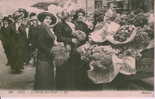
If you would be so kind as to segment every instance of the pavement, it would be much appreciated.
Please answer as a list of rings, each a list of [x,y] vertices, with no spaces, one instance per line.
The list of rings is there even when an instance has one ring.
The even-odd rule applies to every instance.
[[[5,65],[7,62],[6,56],[5,56],[3,48],[1,42],[0,43],[0,89],[3,89],[1,90],[6,89],[6,90],[9,89],[16,89],[23,90],[27,89],[25,90],[29,90],[33,89],[33,85],[35,72],[35,68],[33,66],[29,65],[25,66],[23,72],[20,74],[11,74],[10,66],[7,66]]]

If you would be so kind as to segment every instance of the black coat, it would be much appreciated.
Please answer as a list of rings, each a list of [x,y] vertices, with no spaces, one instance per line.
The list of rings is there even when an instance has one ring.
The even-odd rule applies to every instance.
[[[11,39],[12,37],[9,27],[6,28],[2,27],[1,27],[0,34],[0,39],[2,42],[5,53],[9,64],[10,64],[11,60],[11,56],[10,58],[11,55],[11,51],[12,41]]]
[[[23,48],[27,45],[28,40],[27,39],[26,30],[26,26],[22,25],[18,28],[18,32],[16,29],[16,25],[15,24],[11,24],[9,28],[10,35],[12,36],[13,43],[17,43],[15,44],[16,46],[14,47]]]
[[[91,31],[88,27],[89,26],[85,23],[81,21],[75,21],[73,22],[75,25],[77,30],[80,30],[84,32],[88,35]]]
[[[38,33],[38,27],[30,26],[29,31],[29,44],[32,44],[31,48],[32,46],[32,49],[35,49],[37,45],[37,40],[36,40]]]
[[[57,71],[56,78],[57,89],[62,90],[75,90],[79,89],[79,86],[81,86],[81,83],[79,79],[81,75],[79,74],[81,70],[82,63],[81,63],[79,54],[73,49],[77,49],[76,48],[72,42],[72,38],[75,38],[72,35],[72,30],[70,26],[66,23],[63,21],[61,22],[60,22],[54,27],[54,31],[57,37],[57,39],[59,42],[63,42],[67,44],[70,44],[72,49],[69,60],[61,66],[59,67],[57,67]]]
[[[38,34],[33,34],[33,36],[36,35],[35,40],[37,40],[33,42],[35,42],[35,45],[38,50],[38,59],[36,69],[35,82],[34,86],[35,84],[35,89],[38,90],[51,90],[55,89],[55,85],[54,72],[54,66],[52,62],[52,57],[51,50],[53,46],[54,42],[54,36],[50,30],[45,24],[41,24],[41,26],[40,24],[34,32]]]
[[[69,26],[68,24],[63,21],[61,22],[59,22],[54,28],[55,35],[57,36],[57,40],[60,42],[63,42],[67,44],[71,44],[72,46],[72,38],[73,38],[72,34],[72,30]]]
[[[8,26],[7,28],[1,27],[0,33],[1,39],[3,43],[9,43],[11,36],[10,30]]]
[[[52,56],[51,58],[52,54],[51,56],[51,50],[53,46],[54,42],[54,37],[52,38],[49,34],[48,32],[50,31],[46,28],[46,26],[42,24],[41,25],[37,27],[37,32],[36,30],[37,34],[36,38],[37,42],[36,40],[37,44],[36,42],[36,48],[39,50],[38,57],[40,60],[51,60]]]
[[[87,36],[85,41],[82,41],[80,45],[84,44],[88,39],[88,36],[90,32],[91,32],[93,31],[89,29],[87,24],[81,21],[74,21],[73,23],[75,24],[76,28],[76,30],[79,30],[87,34],[85,35]]]
[[[15,23],[13,23],[9,25],[8,30],[8,31],[10,35],[9,40],[10,40],[9,45],[10,45],[11,61],[11,65],[12,69],[13,69],[17,70],[22,69],[22,68],[24,64],[25,54],[25,50],[27,45],[26,30],[25,28],[27,28],[23,25],[22,25],[18,28],[18,32],[16,29],[16,27]]]
[[[2,40],[2,35],[1,26],[0,29],[0,40]]]

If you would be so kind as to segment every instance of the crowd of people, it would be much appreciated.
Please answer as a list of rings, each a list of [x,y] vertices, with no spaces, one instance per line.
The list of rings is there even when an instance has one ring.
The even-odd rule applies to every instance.
[[[33,58],[33,64],[36,68],[35,81],[34,88],[37,90],[81,90],[98,89],[102,89],[103,84],[94,84],[88,77],[87,71],[90,70],[89,63],[82,60],[80,53],[77,52],[77,48],[89,41],[92,43],[102,45],[102,46],[107,45],[112,45],[112,42],[107,41],[103,43],[99,42],[92,41],[90,38],[90,34],[95,31],[100,29],[106,25],[108,33],[114,33],[117,29],[117,25],[119,29],[120,25],[129,24],[134,24],[135,26],[144,28],[145,24],[149,24],[150,28],[153,28],[153,24],[148,22],[147,18],[141,17],[143,12],[142,10],[131,11],[131,13],[117,13],[114,8],[109,8],[104,14],[104,16],[99,18],[95,17],[90,21],[86,20],[88,16],[86,14],[85,10],[81,9],[74,11],[68,12],[64,11],[56,15],[51,12],[42,12],[38,14],[31,12],[33,13],[28,12],[24,9],[20,8],[11,15],[3,17],[0,23],[0,39],[2,42],[8,61],[7,66],[10,66],[11,72],[16,74],[21,73],[24,68],[24,65],[27,65]],[[149,31],[149,37],[153,40],[153,33]],[[67,53],[68,57],[65,56],[60,58],[60,56]],[[139,19],[133,20],[127,20],[135,17]],[[55,54],[60,54],[57,60]],[[56,50],[58,53],[53,52]],[[58,49],[56,48],[58,45]],[[62,48],[62,50],[59,49]]]

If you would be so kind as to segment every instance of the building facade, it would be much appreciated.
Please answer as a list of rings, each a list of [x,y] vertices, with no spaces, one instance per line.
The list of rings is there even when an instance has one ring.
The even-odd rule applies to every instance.
[[[91,11],[95,11],[93,10],[103,8],[107,6],[111,3],[114,3],[117,9],[128,10],[134,10],[138,8],[143,9],[145,11],[153,10],[154,8],[154,0],[72,0],[77,3],[82,7],[80,8],[83,8],[87,10],[87,12]]]
[[[128,0],[129,9],[134,10],[138,8],[143,9],[145,11],[149,11],[154,9],[154,0]]]

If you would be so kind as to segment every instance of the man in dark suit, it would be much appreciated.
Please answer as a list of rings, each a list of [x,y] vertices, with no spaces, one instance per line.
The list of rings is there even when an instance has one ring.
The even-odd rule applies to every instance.
[[[2,25],[0,32],[1,30],[1,38],[5,53],[8,61],[6,65],[8,65],[6,66],[10,65],[11,59],[10,55],[11,57],[11,42],[10,38],[11,40],[11,35],[9,29],[9,24],[11,24],[11,19],[10,21],[8,17],[4,17],[2,21],[3,25],[3,27]]]
[[[26,10],[22,9],[17,10],[14,14],[14,18],[15,22],[11,24],[10,23],[9,30],[12,36],[11,39],[12,37],[12,41],[10,42],[12,42],[11,46],[12,44],[11,51],[12,51],[11,58],[12,56],[11,67],[12,73],[19,73],[23,72],[21,71],[24,67],[24,63],[26,55],[25,52],[26,54],[26,48],[28,43],[27,42],[26,26],[25,23],[24,25],[23,19],[27,17],[27,13]]]
[[[28,48],[29,52],[29,55],[28,60],[34,59],[33,60],[33,66],[36,66],[37,58],[37,49],[36,45],[37,43],[36,38],[38,34],[37,30],[38,31],[39,22],[35,13],[31,13],[33,14],[30,14],[29,27],[29,32],[28,30],[29,36],[29,42],[28,40],[29,44],[29,50]]]

